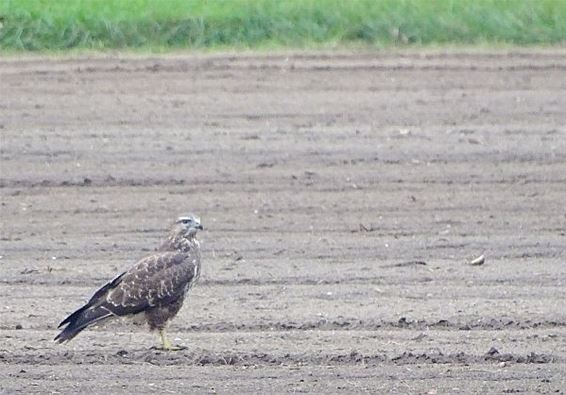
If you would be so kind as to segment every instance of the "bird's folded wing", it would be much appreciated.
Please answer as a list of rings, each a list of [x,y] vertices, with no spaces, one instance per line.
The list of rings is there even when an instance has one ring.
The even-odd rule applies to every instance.
[[[195,273],[194,264],[190,261],[186,261],[191,258],[188,253],[170,252],[165,252],[146,257],[125,273],[113,287],[99,296],[100,300],[97,304],[106,309],[111,313],[119,316],[138,313],[156,305],[171,302],[182,296]]]

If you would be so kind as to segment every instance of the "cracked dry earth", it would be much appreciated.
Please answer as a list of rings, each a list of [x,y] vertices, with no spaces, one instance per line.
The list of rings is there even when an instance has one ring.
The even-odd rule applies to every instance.
[[[190,393],[461,393],[565,393],[566,383],[566,51],[535,49],[515,52],[287,53],[270,56],[256,54],[80,57],[76,58],[0,58],[1,207],[0,274],[0,391],[4,393]],[[202,217],[203,275],[170,329],[172,339],[188,349],[170,354],[151,349],[158,337],[121,321],[86,331],[66,346],[52,343],[58,322],[87,299],[95,288],[157,247],[171,219],[189,210]],[[468,263],[483,253],[486,263],[475,267]]]

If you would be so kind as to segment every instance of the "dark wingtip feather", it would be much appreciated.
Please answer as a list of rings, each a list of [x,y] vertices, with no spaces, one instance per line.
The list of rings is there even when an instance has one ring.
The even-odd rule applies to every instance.
[[[68,317],[60,323],[59,324],[57,327],[59,329],[60,329],[66,324],[69,322]]]
[[[61,344],[65,342],[69,342],[70,341],[80,333],[86,327],[83,327],[79,329],[73,329],[67,328],[60,333],[53,339],[56,343]]]
[[[53,340],[55,342],[60,344],[70,340],[75,336],[69,337],[67,331],[68,327],[67,327],[58,334]]]
[[[69,323],[54,339],[55,342],[61,343],[72,340],[76,336],[83,330],[89,326],[95,323],[110,317],[112,314],[103,308],[88,309],[82,308],[69,316],[61,323],[59,327],[65,324]]]
[[[62,337],[63,332],[59,333],[53,340],[55,342],[59,344],[60,344],[66,341],[66,339]]]
[[[82,323],[83,319],[82,315],[83,311],[80,311],[78,315],[76,311],[68,317],[60,324],[58,328],[66,324],[68,324],[54,339],[54,341],[60,344],[64,342],[69,341],[75,337],[78,333],[85,329],[88,324]]]
[[[83,314],[84,311],[90,307],[91,307],[90,304],[86,304],[72,313],[63,320],[58,326],[58,329],[62,327],[66,324],[72,325],[74,321],[77,321],[79,317]]]

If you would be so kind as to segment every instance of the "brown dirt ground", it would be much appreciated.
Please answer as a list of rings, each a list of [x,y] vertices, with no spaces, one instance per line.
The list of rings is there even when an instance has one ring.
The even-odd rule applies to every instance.
[[[565,50],[533,50],[516,52],[296,53],[272,55],[191,55],[0,59],[1,207],[0,276],[0,392],[131,393],[204,392],[274,393],[295,392],[340,393],[369,392],[425,393],[563,392],[566,385],[566,56]],[[204,252],[203,277],[169,330],[175,340],[189,349],[169,354],[150,349],[158,339],[144,330],[121,322],[86,331],[66,346],[52,343],[57,324],[105,281],[156,247],[169,221],[187,210],[200,214],[207,231],[200,233]],[[487,260],[481,267],[466,262],[484,253]]]

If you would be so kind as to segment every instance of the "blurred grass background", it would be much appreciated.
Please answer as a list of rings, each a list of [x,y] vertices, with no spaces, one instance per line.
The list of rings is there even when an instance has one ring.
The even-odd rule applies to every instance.
[[[566,43],[566,0],[0,0],[0,49],[6,51],[44,51],[76,49],[116,49],[135,48],[155,50],[177,49],[291,47],[341,47],[356,46],[383,47],[396,46],[501,44],[522,45],[560,45]]]

